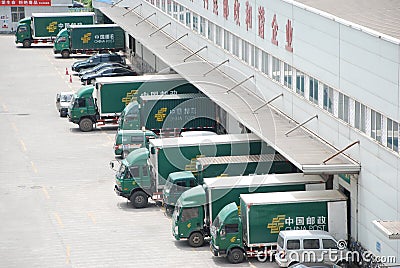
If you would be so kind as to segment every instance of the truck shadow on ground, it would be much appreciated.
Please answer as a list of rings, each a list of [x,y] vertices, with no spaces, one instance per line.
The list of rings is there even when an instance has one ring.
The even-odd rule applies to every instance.
[[[32,46],[28,48],[24,48],[21,44],[21,46],[16,46],[17,49],[30,50],[44,49],[48,50],[46,49],[51,49],[54,47],[51,45],[32,45]]]
[[[98,134],[99,132],[103,132],[107,134],[115,134],[117,130],[118,126],[108,126],[106,127],[99,127],[93,128],[93,130],[89,132],[83,132],[78,128],[80,127],[70,127],[70,132],[76,134],[91,135],[89,134],[94,133]]]
[[[117,203],[117,207],[122,210],[128,212],[136,213],[145,212],[160,211],[160,207],[155,204],[156,203],[149,202],[146,208],[138,209],[134,208],[132,204],[128,201],[122,201]]]

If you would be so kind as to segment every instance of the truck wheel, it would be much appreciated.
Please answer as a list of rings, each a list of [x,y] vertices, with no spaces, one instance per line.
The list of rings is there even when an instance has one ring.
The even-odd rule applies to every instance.
[[[244,258],[244,254],[242,250],[238,248],[233,248],[235,249],[230,250],[227,257],[229,262],[235,264],[243,262]]]
[[[188,241],[190,246],[195,247],[201,247],[204,243],[204,237],[202,233],[198,232],[194,232],[189,236],[189,240]]]
[[[148,197],[144,192],[138,191],[136,192],[135,192],[131,195],[130,200],[134,207],[137,208],[143,208],[147,206],[148,201]]]
[[[70,53],[69,52],[68,50],[64,50],[61,52],[62,58],[69,58]]]
[[[23,47],[27,48],[31,46],[31,41],[27,39],[23,41]]]
[[[83,118],[79,123],[79,127],[81,131],[86,132],[92,131],[93,129],[93,123],[91,119],[87,118]]]

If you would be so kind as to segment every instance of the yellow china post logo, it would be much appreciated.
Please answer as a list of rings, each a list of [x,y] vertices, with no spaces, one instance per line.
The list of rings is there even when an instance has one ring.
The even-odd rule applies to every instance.
[[[154,117],[155,117],[157,122],[163,122],[166,116],[167,108],[165,107],[161,108],[160,108],[157,113],[156,113]]]
[[[191,227],[191,223],[188,223],[187,226],[188,229],[192,228]]]
[[[236,236],[233,236],[230,240],[231,243],[234,243],[236,240]]]
[[[53,33],[58,29],[57,26],[57,22],[53,21],[55,22],[51,22],[46,28],[47,29],[49,33]]]
[[[124,105],[128,105],[132,100],[135,101],[137,100],[137,97],[134,95],[137,95],[138,91],[139,90],[135,89],[128,92],[127,91],[126,97],[122,98],[122,102],[126,104]]]
[[[271,223],[268,223],[267,228],[270,229],[272,234],[279,233],[280,231],[284,226],[285,215],[277,215],[277,217],[273,218]]]
[[[91,35],[92,35],[89,31],[89,33],[84,34],[82,38],[81,39],[83,42],[83,44],[87,44],[91,39]]]

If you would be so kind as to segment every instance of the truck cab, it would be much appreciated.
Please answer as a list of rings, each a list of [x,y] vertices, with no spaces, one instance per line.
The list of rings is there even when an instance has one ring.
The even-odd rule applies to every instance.
[[[70,53],[69,50],[70,44],[70,40],[68,32],[69,31],[65,28],[66,29],[62,29],[58,34],[54,43],[54,48],[53,46],[54,54],[62,53],[61,54],[63,58],[68,58]]]
[[[140,148],[149,148],[149,140],[152,139],[157,138],[157,135],[153,132],[148,130],[144,131],[140,130],[127,130],[119,129],[115,136],[114,151],[115,155],[119,155],[123,158],[126,158],[130,152]]]
[[[138,101],[131,101],[124,109],[121,113],[118,123],[118,129],[127,130],[136,130],[140,129],[139,107],[139,105]]]
[[[194,175],[189,171],[182,171],[180,172],[176,172],[170,173],[167,179],[165,186],[163,190],[163,203],[166,209],[167,213],[172,212],[178,199],[181,195],[185,191],[198,185],[197,181]]]
[[[226,256],[231,263],[239,263],[243,261],[245,257],[243,242],[242,231],[242,223],[239,214],[238,207],[234,201],[223,208],[213,222],[211,228],[211,247],[210,245],[211,250],[215,256]]]
[[[141,148],[136,150],[120,162],[120,166],[115,176],[116,182],[114,189],[118,196],[122,196],[129,199],[132,203],[135,208],[142,208],[147,206],[149,194],[148,192],[151,192],[151,177],[150,170],[148,165],[149,151],[145,148]]]
[[[79,124],[79,128],[83,131],[90,131],[93,129],[93,125],[95,121],[96,109],[93,99],[93,93],[94,87],[90,85],[91,86],[86,86],[81,88],[77,93],[75,93],[71,101],[71,103],[68,109],[68,117],[70,121],[74,123]]]
[[[198,185],[183,193],[178,200],[175,206],[175,209],[172,216],[172,233],[176,240],[180,240],[182,238],[187,238],[189,243],[193,247],[201,247],[204,243],[204,224],[205,212],[204,207],[206,204],[205,192],[202,186]]]
[[[18,24],[15,35],[15,44],[22,43],[24,47],[29,47],[31,44],[32,35],[31,24],[31,17],[27,17],[23,19],[21,19],[18,23]]]

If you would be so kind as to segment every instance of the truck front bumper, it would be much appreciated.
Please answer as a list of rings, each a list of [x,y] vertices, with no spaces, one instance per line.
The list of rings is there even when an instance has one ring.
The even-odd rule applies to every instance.
[[[123,197],[128,198],[127,194],[122,191],[117,185],[115,185],[114,190],[114,191],[118,196],[122,196]]]
[[[213,245],[212,240],[210,242],[210,250],[214,256],[224,256],[226,255],[226,251],[224,250],[220,250],[220,249]]]

